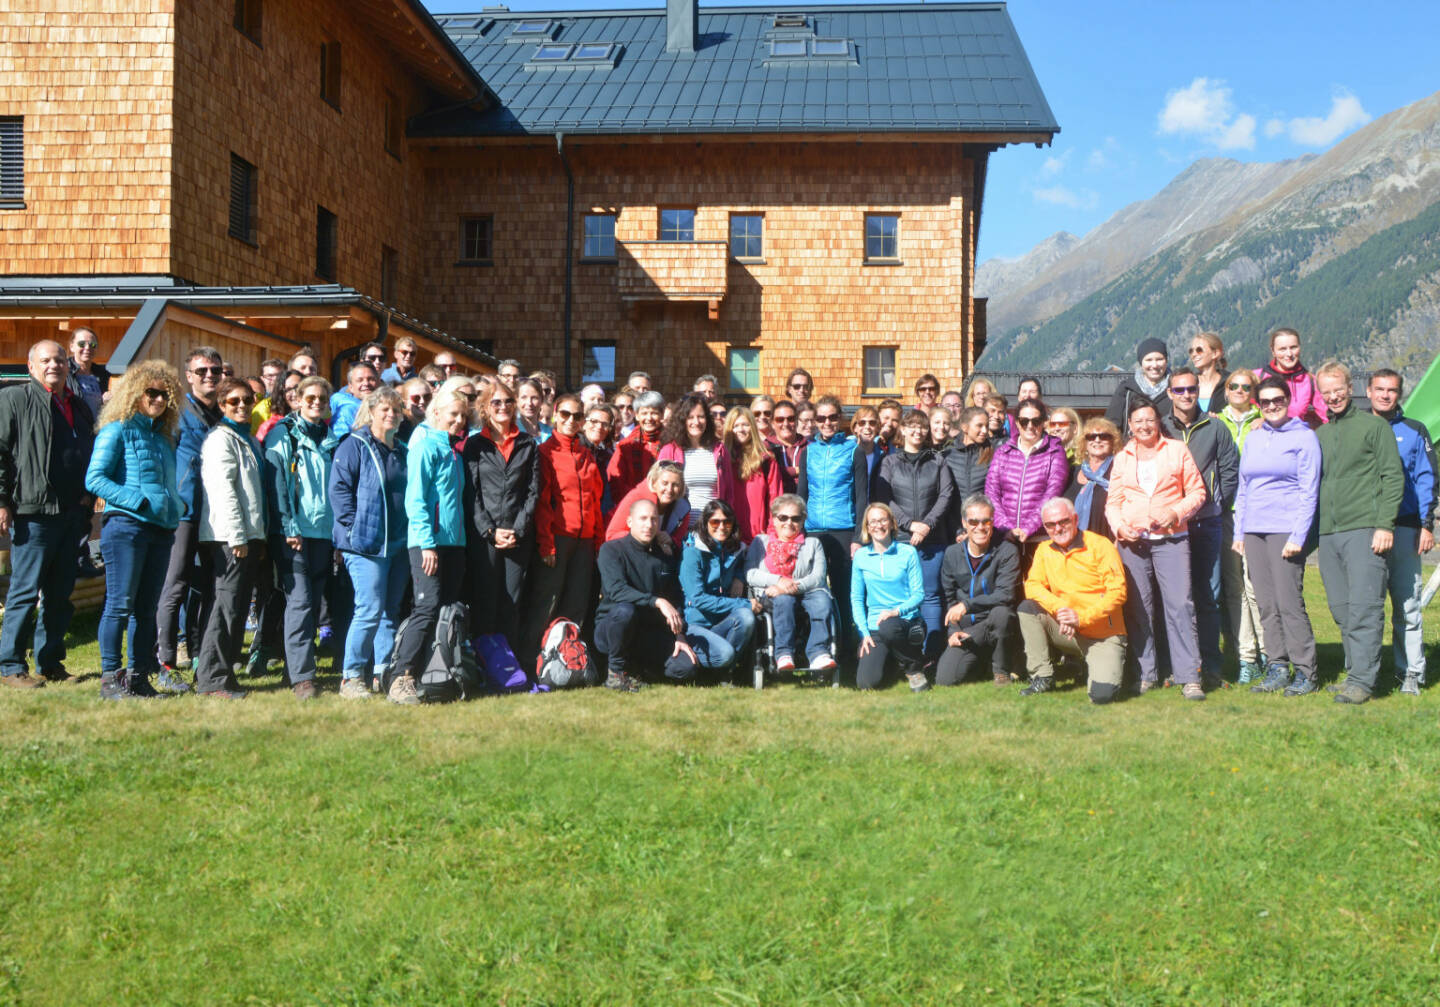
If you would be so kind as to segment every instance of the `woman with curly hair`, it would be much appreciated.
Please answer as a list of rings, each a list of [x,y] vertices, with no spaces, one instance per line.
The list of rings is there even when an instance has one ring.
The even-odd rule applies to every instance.
[[[166,361],[148,360],[134,365],[111,384],[110,397],[102,409],[85,483],[88,491],[107,501],[100,547],[106,566],[106,599],[99,625],[102,698],[116,700],[157,696],[147,677],[159,669],[156,648],[159,599],[181,509],[175,464],[177,424],[184,397],[177,370]],[[130,668],[125,670],[122,660],[122,636],[133,618],[134,624],[129,641]]]
[[[746,546],[769,526],[771,503],[783,490],[779,463],[764,443],[753,413],[743,406],[730,409],[723,424],[721,440],[732,466],[733,496],[732,505],[735,512],[739,540]]]

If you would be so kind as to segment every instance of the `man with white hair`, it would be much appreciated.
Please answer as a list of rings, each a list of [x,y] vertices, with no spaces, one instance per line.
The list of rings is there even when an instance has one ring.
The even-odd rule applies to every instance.
[[[584,385],[579,393],[582,406],[587,413],[597,404],[605,403],[605,389],[599,384],[592,383]]]
[[[67,348],[54,340],[42,340],[31,347],[27,356],[30,379],[0,391],[0,534],[10,534],[12,570],[0,633],[0,683],[13,688],[31,689],[72,679],[64,667],[64,636],[74,612],[70,599],[76,577],[75,546],[94,500],[86,491],[84,482],[93,444],[94,417],[87,402],[68,387],[70,372]],[[43,594],[44,604],[34,630],[34,654],[39,677],[29,675],[26,658],[29,630]]]
[[[1101,535],[1079,530],[1074,505],[1062,496],[1048,500],[1041,509],[1042,525],[1050,537],[1038,547],[1024,586],[1025,599],[1017,608],[1030,682],[1020,695],[1035,695],[1053,689],[1055,652],[1084,660],[1088,674],[1088,695],[1093,704],[1112,702],[1122,686],[1127,642],[1123,611],[1126,594],[1125,572],[1117,547]]]

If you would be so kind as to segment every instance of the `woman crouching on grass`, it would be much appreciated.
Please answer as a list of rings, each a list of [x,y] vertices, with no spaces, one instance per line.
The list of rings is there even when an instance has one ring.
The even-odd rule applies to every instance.
[[[856,677],[857,689],[876,689],[882,682],[888,658],[893,651],[913,693],[927,690],[931,687],[921,667],[926,627],[919,614],[925,594],[919,554],[910,543],[895,541],[896,522],[888,505],[875,502],[865,509],[861,534],[862,546],[854,556],[850,584],[850,603],[855,624],[862,634]]]
[[[155,649],[159,598],[181,508],[175,464],[179,404],[184,401],[177,370],[165,361],[149,360],[132,366],[112,384],[108,401],[104,404],[85,481],[85,489],[106,502],[100,549],[106,566],[106,599],[99,625],[102,699],[117,700],[158,696],[147,677],[160,669]],[[122,665],[122,636],[132,621],[129,670]]]

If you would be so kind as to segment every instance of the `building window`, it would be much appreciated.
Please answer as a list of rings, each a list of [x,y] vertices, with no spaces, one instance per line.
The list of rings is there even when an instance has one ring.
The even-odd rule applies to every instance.
[[[337,256],[338,220],[335,214],[320,205],[317,210],[316,245],[316,265],[315,270],[317,277],[334,283],[337,273],[336,264]]]
[[[399,98],[388,90],[385,94],[384,109],[384,149],[398,160],[401,156],[404,130],[404,118],[403,107]]]
[[[381,252],[380,289],[380,298],[382,302],[391,305],[395,304],[399,264],[398,253],[394,248],[382,245]]]
[[[661,209],[659,213],[659,240],[665,242],[694,242],[695,209]]]
[[[253,42],[261,44],[262,0],[235,0],[234,27]]]
[[[896,346],[866,346],[864,350],[864,393],[890,393],[896,391],[895,378],[895,364]]]
[[[614,341],[584,341],[582,345],[583,349],[583,358],[581,382],[608,385],[615,383],[616,347]]]
[[[899,216],[894,214],[867,214],[865,218],[865,258],[870,261],[879,260],[898,260],[898,234]]]
[[[462,217],[460,232],[460,261],[465,262],[490,262],[493,258],[493,215]]]
[[[23,206],[24,194],[24,132],[23,117],[0,117],[0,206],[18,207]]]
[[[730,217],[730,254],[737,259],[761,258],[763,254],[763,215],[745,215],[735,214]]]
[[[728,352],[729,386],[730,390],[758,394],[760,389],[760,350],[756,348],[731,348]]]
[[[232,153],[230,159],[229,236],[255,245],[255,182],[256,168],[248,162]]]
[[[582,257],[588,259],[612,259],[616,257],[615,231],[616,216],[612,214],[586,214],[583,221],[583,240]]]
[[[320,55],[321,98],[338,110],[340,109],[341,80],[341,47],[339,42],[327,39],[321,43]]]

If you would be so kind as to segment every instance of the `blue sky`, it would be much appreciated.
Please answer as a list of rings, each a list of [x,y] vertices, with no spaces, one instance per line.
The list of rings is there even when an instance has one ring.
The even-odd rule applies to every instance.
[[[1398,0],[1379,6],[1323,0],[1210,0],[1010,0],[1008,9],[1062,130],[1052,148],[1009,147],[992,155],[980,240],[980,258],[1019,256],[1056,230],[1082,235],[1129,202],[1150,197],[1197,158],[1222,156],[1244,161],[1277,161],[1325,149],[1361,125],[1440,89],[1440,4],[1432,0]],[[510,0],[510,10],[658,8],[662,0],[562,3]],[[480,10],[487,0],[425,0],[433,14]]]

